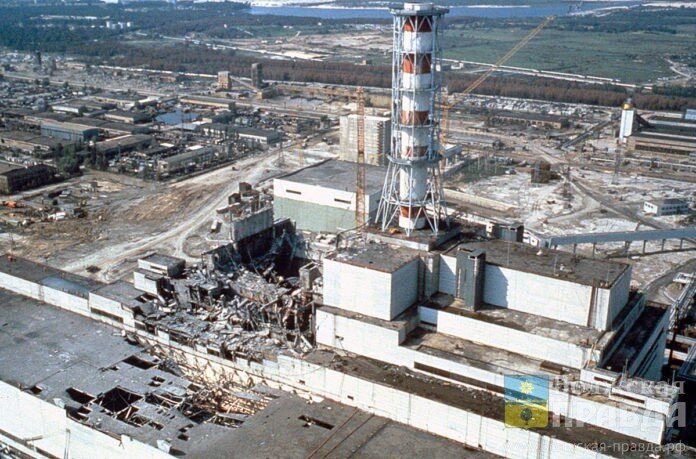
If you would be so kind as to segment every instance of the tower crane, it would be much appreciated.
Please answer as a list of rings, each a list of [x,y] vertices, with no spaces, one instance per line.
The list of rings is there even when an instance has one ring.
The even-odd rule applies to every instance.
[[[555,16],[549,16],[541,23],[530,32],[511,49],[483,73],[451,102],[448,101],[446,94],[443,98],[442,123],[443,127],[440,137],[440,144],[444,146],[447,142],[449,134],[449,111],[465,99],[470,94],[480,86],[489,76],[503,65],[530,41],[537,35],[551,22],[555,19]]]

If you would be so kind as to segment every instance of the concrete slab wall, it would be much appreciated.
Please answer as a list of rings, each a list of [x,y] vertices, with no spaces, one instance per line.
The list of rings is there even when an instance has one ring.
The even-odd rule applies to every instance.
[[[567,281],[514,270],[496,265],[487,264],[485,272],[484,302],[489,304],[521,311],[575,324],[587,326],[588,317],[592,296],[592,287]]]
[[[41,286],[43,301],[50,304],[84,315],[88,313],[89,309],[89,302],[87,298],[84,298],[46,286]]]
[[[439,291],[453,296],[456,292],[456,256],[441,255],[440,264],[440,268]]]
[[[325,312],[320,308],[316,312],[316,340],[317,344],[336,349],[342,349],[378,360],[385,361],[398,365],[413,366],[413,361],[409,351],[403,349],[399,345],[402,339],[401,333],[395,329],[388,329],[373,325],[366,322],[352,320],[345,317]]]
[[[456,375],[502,388],[504,387],[504,375],[481,367],[451,360],[414,349],[396,345],[396,334],[388,334],[386,330],[355,319],[337,316],[324,312],[321,316],[320,329],[326,327],[323,331],[320,343],[344,351],[367,356],[374,359],[399,365],[413,369],[417,363]],[[632,437],[655,443],[660,443],[664,434],[666,414],[664,406],[651,405],[650,408],[661,408],[663,412],[651,412],[646,404],[642,410],[637,410],[630,406],[606,403],[606,401],[594,400],[549,387],[549,410],[568,419],[577,426],[583,423],[600,427]],[[520,374],[519,370],[512,366],[505,371],[508,374]],[[338,340],[331,336],[333,332],[344,339]],[[434,377],[441,377],[427,372],[422,372]],[[375,334],[379,338],[371,338],[369,334]],[[460,382],[451,380],[456,384]]]
[[[238,220],[231,223],[231,237],[232,241],[236,242],[266,230],[273,226],[273,208],[269,207],[253,214],[242,220]]]
[[[134,286],[135,288],[154,295],[158,295],[157,282],[149,277],[148,275],[142,272],[136,271],[133,273],[134,281]]]
[[[419,310],[419,315],[422,310],[426,317],[435,319],[438,332],[515,353],[520,353],[541,360],[545,360],[569,367],[580,369],[589,357],[590,351],[561,339],[557,340],[484,321],[458,315],[421,306]]]
[[[41,293],[41,287],[40,285],[6,273],[0,272],[0,287],[4,288],[10,291],[36,299],[40,299]]]
[[[348,264],[324,258],[323,267],[323,302],[331,306],[384,320],[390,320],[413,304],[417,300],[418,259],[413,260],[403,267],[393,273],[389,273]]]

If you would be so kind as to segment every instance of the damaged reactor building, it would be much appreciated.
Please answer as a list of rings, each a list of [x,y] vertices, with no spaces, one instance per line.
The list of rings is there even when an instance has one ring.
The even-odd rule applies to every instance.
[[[525,245],[519,224],[497,229],[497,239],[484,227],[466,226],[449,218],[440,188],[438,134],[440,26],[447,9],[426,3],[408,3],[391,9],[394,16],[394,82],[390,153],[387,167],[369,165],[367,187],[369,226],[350,228],[359,195],[348,184],[356,166],[333,159],[273,181],[281,199],[275,204],[245,183],[219,214],[221,244],[195,264],[158,252],[141,256],[131,278],[106,284],[10,255],[0,258],[0,453],[13,457],[407,457],[613,457],[624,454],[651,458],[694,454],[692,449],[672,449],[692,419],[693,401],[662,377],[662,369],[671,310],[631,286],[631,265]],[[630,445],[630,451],[599,448],[606,444]],[[508,406],[513,399],[524,406],[513,415]]]

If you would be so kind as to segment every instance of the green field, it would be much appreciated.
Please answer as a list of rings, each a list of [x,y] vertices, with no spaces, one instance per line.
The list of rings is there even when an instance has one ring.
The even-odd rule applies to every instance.
[[[673,76],[665,57],[676,54],[682,54],[685,50],[696,49],[696,35],[692,28],[676,34],[646,31],[617,33],[583,32],[554,29],[544,30],[508,61],[507,65],[581,74],[620,79],[625,82],[645,83],[655,81],[658,77]],[[529,32],[528,28],[456,29],[447,31],[445,38],[445,57],[480,62],[493,63]]]

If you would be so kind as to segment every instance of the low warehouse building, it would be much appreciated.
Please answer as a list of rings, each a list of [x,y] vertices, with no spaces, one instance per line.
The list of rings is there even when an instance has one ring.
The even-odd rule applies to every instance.
[[[680,199],[663,199],[665,200],[649,201],[644,201],[643,211],[647,214],[653,214],[656,216],[663,216],[687,213],[689,210],[689,203]]]
[[[51,137],[74,142],[83,142],[98,137],[99,133],[98,129],[94,127],[89,127],[82,125],[73,123],[61,122],[51,122],[47,121],[41,123],[41,134],[45,136]]]
[[[50,157],[62,148],[74,145],[74,143],[60,139],[38,135],[36,133],[21,131],[11,131],[7,132],[0,132],[0,151],[5,149],[16,150],[29,154],[39,158],[45,158]]]
[[[356,163],[342,161],[330,160],[275,179],[274,180],[274,218],[289,218],[295,222],[298,229],[319,232],[337,232],[355,227],[356,188]],[[386,170],[382,167],[367,165],[366,170],[365,208],[371,221],[374,221],[379,203]]]
[[[122,153],[129,152],[141,148],[149,146],[152,142],[152,137],[148,135],[136,134],[138,135],[128,135],[110,139],[96,143],[96,148],[97,152],[107,157],[112,157]]]
[[[175,155],[163,159],[158,162],[158,169],[161,174],[174,174],[203,165],[212,161],[216,158],[217,154],[214,148],[208,147],[203,147],[197,149],[191,150]]]
[[[57,170],[49,165],[42,164],[26,167],[17,167],[7,164],[0,163],[0,192],[7,194],[12,194],[17,192],[39,187],[58,181]]]
[[[235,129],[238,139],[251,147],[268,148],[266,147],[277,145],[282,139],[282,133],[277,131],[264,129],[250,128],[239,127]]]

